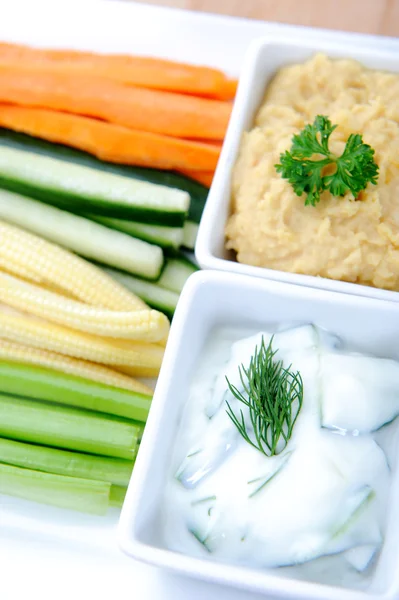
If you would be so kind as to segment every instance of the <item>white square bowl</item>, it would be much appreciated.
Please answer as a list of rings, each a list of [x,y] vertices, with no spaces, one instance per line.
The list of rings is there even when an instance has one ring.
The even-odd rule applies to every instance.
[[[227,273],[203,271],[191,276],[182,293],[172,325],[166,352],[142,442],[121,515],[118,533],[120,546],[128,555],[148,563],[202,579],[269,594],[273,597],[308,600],[392,600],[399,596],[399,504],[396,500],[399,496],[399,472],[394,472],[388,506],[388,517],[384,545],[370,585],[366,590],[358,591],[349,588],[335,587],[280,577],[277,570],[258,570],[196,558],[169,550],[165,545],[160,527],[165,481],[170,472],[173,448],[178,429],[180,416],[187,397],[190,383],[205,342],[214,328],[225,325],[261,329],[277,323],[303,324],[311,322],[335,333],[364,352],[399,359],[399,304],[385,301],[320,290],[315,294],[310,288]]]
[[[202,268],[222,270],[323,289],[399,302],[399,292],[379,289],[359,284],[343,282],[320,277],[286,272],[241,264],[232,258],[232,253],[225,249],[225,227],[230,211],[231,189],[231,174],[238,155],[242,134],[252,129],[255,116],[261,104],[268,83],[278,69],[290,64],[302,63],[318,52],[322,52],[332,58],[350,58],[358,61],[368,68],[394,72],[399,72],[399,56],[397,52],[369,50],[354,43],[336,43],[320,39],[310,40],[303,33],[290,38],[278,37],[259,38],[252,43],[248,49],[242,69],[235,101],[221,154],[200,225],[195,250],[196,259]]]

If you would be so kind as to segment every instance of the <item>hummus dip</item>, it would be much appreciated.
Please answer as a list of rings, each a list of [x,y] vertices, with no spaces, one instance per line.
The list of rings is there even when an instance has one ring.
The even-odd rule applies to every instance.
[[[226,247],[235,251],[239,263],[357,283],[399,291],[399,74],[368,70],[353,60],[332,60],[320,53],[305,63],[280,69],[268,86],[264,100],[256,116],[254,128],[243,136],[238,158],[233,172],[232,191],[232,212],[226,227]],[[351,193],[335,198],[326,190],[317,206],[304,206],[305,196],[297,197],[289,183],[276,172],[275,165],[280,159],[280,154],[291,147],[293,135],[301,131],[307,123],[312,123],[317,114],[326,115],[337,126],[330,139],[330,147],[333,153],[341,154],[350,133],[361,133],[364,141],[375,150],[375,160],[379,167],[378,185],[368,185],[355,202]]]

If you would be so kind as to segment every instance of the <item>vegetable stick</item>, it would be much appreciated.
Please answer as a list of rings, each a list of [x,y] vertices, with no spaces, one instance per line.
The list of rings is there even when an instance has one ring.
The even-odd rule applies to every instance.
[[[133,467],[133,462],[123,459],[86,454],[21,442],[0,437],[0,456],[1,462],[15,466],[50,473],[111,483],[117,486],[128,486]]]
[[[127,490],[126,486],[113,485],[111,486],[110,495],[110,501],[109,499],[110,506],[115,506],[113,507],[121,508],[123,504]]]
[[[205,143],[214,147],[221,149],[223,145],[224,138],[222,139],[213,139],[207,138],[204,136],[200,137],[186,137],[185,139],[188,141],[200,143]]]
[[[217,97],[219,97],[228,100],[228,99],[233,100],[237,91],[238,81],[239,80],[231,78],[233,79],[226,79],[223,86],[223,91],[220,92],[220,96]]]
[[[8,228],[4,221],[17,227],[25,229],[39,238],[43,238],[56,245],[96,261],[116,267],[141,276],[148,279],[157,279],[161,272],[164,262],[163,250],[154,244],[150,244],[126,234],[91,220],[58,207],[0,188],[0,236],[5,238],[5,233]],[[137,302],[127,304],[125,300],[122,306],[119,302],[119,310],[142,310],[146,308],[142,303],[140,307]],[[75,275],[76,279],[85,272],[85,268],[79,269],[75,261]],[[1,256],[7,253],[7,247],[0,251]],[[57,192],[53,192],[52,197],[48,199],[53,202]],[[65,272],[71,267],[65,261]],[[74,199],[70,197],[69,204],[74,205]],[[51,188],[45,193],[51,197]],[[0,181],[4,181],[1,176],[0,166]],[[51,162],[47,168],[51,168]]]
[[[165,286],[161,287],[158,283],[150,283],[138,278],[131,277],[129,274],[114,269],[110,269],[102,267],[106,273],[110,275],[114,280],[122,285],[127,289],[139,295],[150,306],[165,313],[172,318],[178,302],[180,290],[173,290],[165,289]],[[155,365],[135,365],[131,364],[130,366],[135,366],[152,367]],[[170,269],[167,262],[166,268]]]
[[[77,330],[111,338],[156,342],[164,339],[169,331],[169,321],[164,314],[152,309],[129,311],[114,311],[95,307],[67,298],[11,276],[0,272],[0,301],[14,308]]]
[[[220,149],[210,144],[189,141],[159,134],[134,130],[90,118],[38,108],[29,108],[4,104],[0,104],[0,125],[17,131],[22,132],[54,142],[78,148],[94,155],[103,160],[112,162],[170,170],[186,169],[193,170],[215,170],[220,153]]]
[[[209,188],[212,183],[214,175],[214,171],[203,171],[187,170],[183,169],[183,170],[179,169],[179,173],[180,173],[204,185]]]
[[[0,493],[59,507],[97,515],[105,515],[110,504],[110,495],[111,483],[58,475],[7,465],[0,463]]]
[[[71,357],[108,365],[123,365],[137,367],[150,367],[159,371],[162,361],[164,352],[162,348],[154,344],[142,342],[126,342],[126,340],[116,340],[81,332],[20,312],[11,315],[0,306],[0,338],[14,342],[59,353]]]
[[[223,140],[231,112],[231,103],[169,92],[127,86],[113,81],[88,75],[83,77],[62,73],[36,73],[31,71],[6,67],[0,64],[0,101],[25,106],[45,108],[98,118],[133,129],[179,137]]]
[[[202,66],[196,66],[158,58],[118,55],[107,55],[79,51],[39,49],[26,46],[3,43],[0,47],[0,64],[16,67],[22,65],[32,72],[63,73],[86,75],[94,74],[127,84],[144,87],[226,99],[234,97],[236,89],[236,81],[227,78],[220,70]]]
[[[77,376],[58,372],[53,369],[24,363],[14,362],[6,359],[0,361],[0,393],[4,393],[21,396],[28,396],[33,399],[50,401],[75,407],[114,415],[138,421],[145,422],[149,412],[152,396],[152,389],[149,394],[135,393],[93,381]]]
[[[22,277],[40,285],[51,285],[59,289],[62,294],[73,296],[81,301],[91,305],[116,310],[133,310],[146,308],[145,303],[133,293],[117,283],[99,268],[68,250],[15,226],[0,220],[0,266],[15,275]]]
[[[159,375],[159,370],[149,367],[131,367],[124,365],[116,366],[115,369],[122,373],[126,374],[132,377],[155,378]]]
[[[143,425],[128,421],[119,418],[73,408],[8,395],[0,394],[0,436],[25,442],[29,442],[61,448],[133,460],[137,449],[137,445],[142,435]]]
[[[130,377],[124,376],[120,373],[103,365],[87,361],[74,358],[57,353],[6,340],[0,338],[0,361],[9,361],[40,366],[55,370],[62,373],[69,374],[113,387],[141,394],[152,394],[152,390],[147,386],[141,382]]]

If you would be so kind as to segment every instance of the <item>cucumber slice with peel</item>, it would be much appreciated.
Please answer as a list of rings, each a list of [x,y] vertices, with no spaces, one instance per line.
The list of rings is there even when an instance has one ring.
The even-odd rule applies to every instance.
[[[160,287],[179,293],[181,292],[189,276],[198,270],[197,266],[187,259],[182,254],[179,257],[167,259],[163,270],[157,282]]]
[[[0,218],[10,223],[14,224],[90,259],[122,269],[149,279],[157,279],[163,266],[163,253],[161,248],[104,226],[85,218],[46,204],[42,202],[4,190],[0,190]]]
[[[179,297],[177,293],[160,287],[157,282],[155,283],[145,281],[114,269],[103,268],[110,276],[139,297],[150,306],[164,313],[171,319],[176,308]]]
[[[184,229],[180,227],[171,227],[156,225],[151,225],[125,220],[112,218],[96,215],[85,215],[90,219],[111,228],[120,231],[147,242],[168,249],[179,249],[183,242],[184,234]]]
[[[186,249],[194,250],[197,236],[198,234],[199,225],[193,221],[188,219],[184,224],[183,231],[183,235],[182,244]]]
[[[199,225],[208,194],[208,188],[197,182],[176,172],[120,164],[103,161],[83,151],[73,148],[2,128],[0,128],[0,146],[21,150],[79,165],[105,172],[166,187],[184,191],[190,196],[187,225]],[[185,239],[184,245],[190,249],[194,248],[193,233],[191,237]]]
[[[185,191],[115,174],[32,152],[0,145],[0,184],[2,188],[30,196],[49,204],[75,212],[92,212],[118,218],[125,218],[154,224],[182,226],[188,213],[191,196]]]

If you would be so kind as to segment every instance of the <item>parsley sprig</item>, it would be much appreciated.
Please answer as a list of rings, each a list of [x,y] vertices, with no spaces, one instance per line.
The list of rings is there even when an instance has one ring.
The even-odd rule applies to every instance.
[[[226,400],[227,407],[226,412],[244,439],[249,443],[267,456],[273,456],[282,452],[287,445],[290,438],[303,401],[303,383],[300,373],[291,371],[290,367],[284,368],[282,360],[275,360],[276,350],[272,348],[273,336],[267,347],[262,336],[260,347],[256,347],[248,368],[241,365],[239,373],[244,394],[226,378],[229,389],[235,398],[248,407],[250,426],[246,421],[241,408],[238,415]]]
[[[305,205],[315,206],[320,200],[320,194],[327,189],[334,196],[342,196],[349,191],[353,194],[354,199],[367,187],[368,183],[376,184],[378,177],[378,166],[374,160],[374,151],[369,145],[364,143],[361,134],[351,134],[346,143],[344,151],[341,156],[337,156],[329,150],[329,140],[332,133],[336,128],[326,116],[317,115],[313,124],[309,124],[298,134],[293,136],[291,149],[286,151],[280,155],[280,163],[275,166],[278,173],[288,180],[297,195],[307,194]],[[335,165],[335,172],[331,174],[325,174],[326,166]],[[316,159],[314,155],[321,155],[326,158]]]

